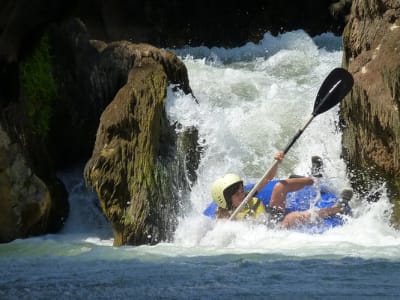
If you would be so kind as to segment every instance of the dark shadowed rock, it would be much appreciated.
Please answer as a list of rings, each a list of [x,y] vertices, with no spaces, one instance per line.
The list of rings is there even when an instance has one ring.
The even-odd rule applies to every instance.
[[[22,0],[18,1],[10,0],[2,0],[0,3],[0,107],[11,101],[17,101],[19,90],[18,63],[31,53],[36,46],[43,33],[50,24],[61,20],[70,14],[72,9],[75,5],[76,1],[70,1],[66,2],[62,1],[40,0]]]
[[[80,3],[78,12],[79,16],[87,25],[91,38],[108,41],[119,40],[125,40],[149,43],[159,47],[181,47],[185,45],[197,46],[199,45],[232,47],[244,44],[249,41],[258,42],[267,31],[273,34],[302,29],[312,36],[328,32],[332,32],[338,35],[342,33],[351,4],[351,0],[321,0],[317,1],[313,0],[294,1],[290,0],[260,0],[235,2],[224,0],[218,1],[206,0],[184,1],[166,1],[144,0],[139,3],[127,0],[111,1],[86,0]]]
[[[35,134],[33,121],[29,120],[26,91],[20,81],[20,63],[31,59],[33,50],[37,48],[43,33],[50,24],[61,20],[70,13],[75,1],[71,1],[67,3],[44,0],[23,1],[14,1],[6,0],[0,2],[0,107],[1,111],[0,124],[2,134],[0,152],[1,161],[0,182],[0,215],[0,242],[4,242],[33,235],[57,232],[62,226],[68,214],[67,194],[63,185],[56,177],[43,137]]]
[[[0,124],[0,243],[12,241],[17,238],[22,238],[51,232],[55,232],[60,229],[68,214],[68,205],[65,191],[62,185],[58,186],[56,182],[46,183],[37,176],[30,167],[23,150],[14,140],[13,142]]]

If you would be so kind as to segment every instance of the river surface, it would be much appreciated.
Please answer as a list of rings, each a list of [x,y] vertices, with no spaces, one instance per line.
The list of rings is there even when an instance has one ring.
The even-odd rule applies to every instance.
[[[332,69],[340,66],[342,57],[341,38],[326,34],[313,38],[300,30],[274,37],[268,34],[257,44],[250,43],[233,49],[197,47],[174,50],[187,65],[191,85],[198,104],[191,97],[168,91],[167,112],[171,122],[179,121],[183,127],[196,126],[199,130],[203,152],[196,182],[189,197],[182,200],[184,204],[173,241],[160,243],[154,246],[134,246],[113,247],[112,233],[98,206],[96,196],[86,189],[82,177],[82,165],[59,173],[70,193],[71,215],[62,233],[14,241],[0,246],[0,299],[400,299],[400,233],[390,225],[392,207],[386,195],[384,182],[369,183],[371,194],[380,193],[379,201],[372,203],[356,195],[351,202],[353,217],[347,217],[344,225],[319,234],[305,232],[268,229],[260,224],[228,221],[217,223],[201,214],[210,202],[210,185],[215,178],[227,172],[239,173],[247,182],[255,182],[273,162],[273,153],[283,148],[310,117],[317,92],[323,80]],[[341,157],[341,134],[337,127],[339,106],[316,117],[287,155],[278,172],[280,178],[293,174],[310,174],[311,156],[318,155],[323,158],[325,167],[324,182],[337,191],[349,186],[345,165]]]

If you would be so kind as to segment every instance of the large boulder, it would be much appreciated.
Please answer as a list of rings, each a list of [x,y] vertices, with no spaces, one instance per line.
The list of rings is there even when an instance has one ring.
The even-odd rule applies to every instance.
[[[64,222],[68,213],[68,205],[66,201],[66,195],[63,189],[50,184],[47,184],[36,175],[30,167],[23,150],[18,143],[12,140],[0,124],[0,243],[7,242],[20,238],[52,232],[56,232]],[[60,192],[53,192],[58,189]]]
[[[122,65],[128,65],[130,69],[127,73],[127,80],[115,97],[102,114],[92,157],[85,167],[85,177],[88,185],[94,188],[98,195],[103,212],[110,222],[114,232],[114,245],[130,244],[135,245],[147,243],[152,244],[169,239],[176,225],[176,220],[180,205],[179,201],[188,192],[190,183],[186,179],[187,172],[194,176],[198,160],[190,159],[190,153],[197,155],[193,147],[197,140],[196,130],[187,131],[177,135],[166,117],[165,108],[167,85],[173,82],[180,84],[184,90],[189,91],[186,67],[173,53],[144,44],[134,44],[124,41],[109,44],[103,51],[109,58],[114,56],[114,62],[119,61],[118,69]],[[194,143],[181,142],[189,136]],[[195,165],[188,163],[194,161]]]
[[[355,84],[351,94],[341,105],[341,116],[343,128],[343,147],[345,156],[350,164],[351,168],[358,171],[353,172],[355,181],[357,186],[363,186],[367,177],[361,175],[359,170],[373,170],[370,174],[380,174],[389,184],[391,199],[399,204],[400,198],[400,146],[400,100],[400,2],[389,0],[354,0],[350,18],[343,35],[344,53],[343,63],[355,77]]]

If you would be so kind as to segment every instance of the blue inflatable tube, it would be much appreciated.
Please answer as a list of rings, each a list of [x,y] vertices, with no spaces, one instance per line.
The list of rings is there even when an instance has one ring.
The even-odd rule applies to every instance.
[[[338,196],[331,190],[327,187],[322,185],[317,189],[312,186],[307,186],[300,190],[288,194],[286,198],[286,213],[289,213],[293,211],[302,211],[307,210],[311,207],[324,208],[333,206],[338,200]],[[339,215],[335,215],[324,219],[317,223],[307,224],[300,227],[308,232],[316,233],[320,233],[330,228],[343,225],[344,219]],[[260,191],[255,195],[259,199],[267,206],[270,200],[274,185],[280,180],[272,180]],[[208,217],[215,218],[216,214],[217,205],[213,200],[204,211],[203,214]],[[245,191],[250,191],[254,184],[247,184],[245,187]],[[348,207],[347,215],[351,213]]]

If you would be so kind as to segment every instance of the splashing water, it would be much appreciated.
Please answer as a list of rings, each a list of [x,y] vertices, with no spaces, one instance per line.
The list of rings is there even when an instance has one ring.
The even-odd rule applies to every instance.
[[[400,243],[400,234],[390,226],[391,205],[384,194],[378,203],[370,204],[356,197],[351,202],[354,214],[343,227],[333,229],[323,234],[309,234],[278,230],[268,230],[262,225],[226,221],[216,223],[201,214],[211,201],[210,186],[215,178],[226,173],[238,173],[247,182],[255,182],[273,162],[273,153],[282,149],[310,117],[317,92],[322,82],[330,71],[340,65],[342,53],[340,48],[341,39],[328,34],[313,39],[300,30],[277,37],[266,35],[259,44],[250,44],[234,49],[210,48],[203,47],[182,49],[177,52],[183,59],[188,68],[190,83],[198,104],[189,96],[169,90],[167,112],[172,122],[178,121],[185,127],[196,126],[199,130],[201,143],[204,149],[198,173],[198,181],[193,188],[189,201],[194,209],[180,220],[180,225],[175,235],[175,244],[187,247],[211,248],[234,253],[255,252],[302,256],[321,256],[332,255],[400,258],[400,250],[395,249]],[[323,158],[326,176],[330,186],[337,192],[349,186],[345,165],[341,157],[341,135],[337,128],[338,116],[338,106],[315,119],[287,155],[280,168],[278,177],[285,177],[291,174],[310,174],[311,155],[318,155]]]

